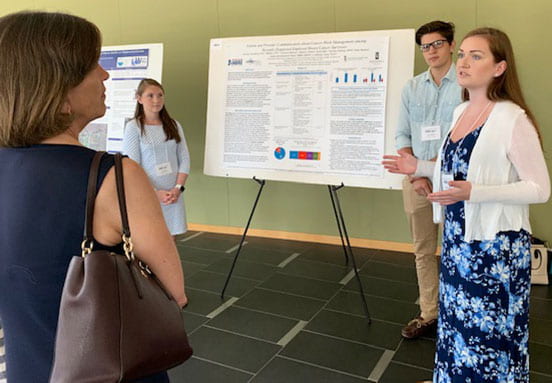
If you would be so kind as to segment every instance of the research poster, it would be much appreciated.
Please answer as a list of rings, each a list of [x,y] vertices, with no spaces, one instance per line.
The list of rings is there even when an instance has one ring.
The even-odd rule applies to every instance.
[[[126,122],[133,117],[136,103],[135,94],[139,82],[144,78],[153,78],[161,83],[163,56],[163,44],[140,44],[136,45],[116,46],[103,46],[100,58],[100,64],[109,74],[109,79],[104,82],[106,89],[106,114],[101,118],[93,121],[81,132],[79,139],[84,145],[97,150],[103,150],[111,152],[117,152],[122,151],[122,140]]]
[[[205,173],[212,175],[259,178],[328,184],[337,181],[364,187],[368,179],[381,184],[386,175],[381,165],[381,159],[386,149],[386,133],[389,128],[387,118],[390,76],[390,49],[393,33],[364,32],[220,39],[211,39],[210,56],[209,94],[207,121],[207,143],[205,159]],[[413,73],[413,51],[411,42],[406,56],[411,62],[394,81],[403,84]]]

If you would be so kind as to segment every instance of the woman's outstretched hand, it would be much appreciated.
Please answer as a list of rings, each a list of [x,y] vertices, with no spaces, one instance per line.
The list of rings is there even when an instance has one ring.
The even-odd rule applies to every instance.
[[[444,206],[453,204],[460,201],[464,201],[470,199],[472,185],[469,181],[451,181],[447,184],[451,187],[447,190],[440,191],[435,193],[428,194],[428,200],[432,202],[438,203]]]
[[[391,173],[403,174],[407,175],[411,175],[415,173],[417,168],[417,159],[412,155],[401,151],[396,155],[384,155],[382,163],[385,169]]]

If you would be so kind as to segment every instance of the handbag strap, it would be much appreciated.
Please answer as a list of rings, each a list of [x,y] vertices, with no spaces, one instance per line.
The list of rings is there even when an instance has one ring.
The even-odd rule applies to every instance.
[[[94,156],[91,163],[89,173],[87,191],[85,212],[84,233],[84,237],[81,246],[83,258],[86,254],[90,253],[93,247],[93,219],[97,189],[97,182],[101,160],[105,152],[99,150]]]
[[[126,256],[130,261],[134,259],[133,248],[130,230],[128,222],[128,218],[125,194],[124,183],[124,178],[122,160],[122,153],[115,153],[115,168],[116,176],[117,192],[119,204],[122,226],[122,238],[124,243],[123,247]]]
[[[117,191],[120,210],[122,225],[123,234],[130,238],[130,230],[128,222],[128,218],[126,202],[124,184],[124,177],[123,172],[122,157],[121,153],[116,153],[115,158],[115,167],[116,177]]]
[[[96,196],[97,196],[97,182],[101,160],[105,152],[100,151],[95,154],[91,163],[88,182],[85,213],[84,236],[82,244],[81,242],[82,256],[84,257],[92,251],[94,242],[93,231],[93,220]],[[128,220],[127,210],[124,186],[124,179],[121,153],[117,153],[114,158],[115,162],[115,170],[117,193],[122,225],[122,237],[125,254],[129,260],[134,260],[134,255],[132,252],[133,248]]]

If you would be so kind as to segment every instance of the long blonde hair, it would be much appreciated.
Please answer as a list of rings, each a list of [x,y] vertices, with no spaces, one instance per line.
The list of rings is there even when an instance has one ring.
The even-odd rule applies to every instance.
[[[68,129],[72,121],[72,116],[61,111],[69,90],[81,83],[84,78],[97,64],[101,50],[101,34],[96,26],[83,18],[63,13],[35,12],[26,11],[8,15],[0,18],[0,146],[9,147],[19,147],[32,145],[59,134]]]

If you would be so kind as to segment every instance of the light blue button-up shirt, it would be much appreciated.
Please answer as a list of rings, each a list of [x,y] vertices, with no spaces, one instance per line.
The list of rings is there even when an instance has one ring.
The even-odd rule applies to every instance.
[[[429,70],[411,79],[404,87],[402,93],[399,120],[395,136],[396,148],[411,147],[415,156],[422,160],[429,160],[436,157],[442,141],[445,137],[450,127],[454,109],[461,103],[461,89],[456,80],[456,68],[453,63],[441,81],[441,85],[437,86],[431,75]],[[440,125],[440,139],[422,141],[422,127],[427,126],[435,126]]]

